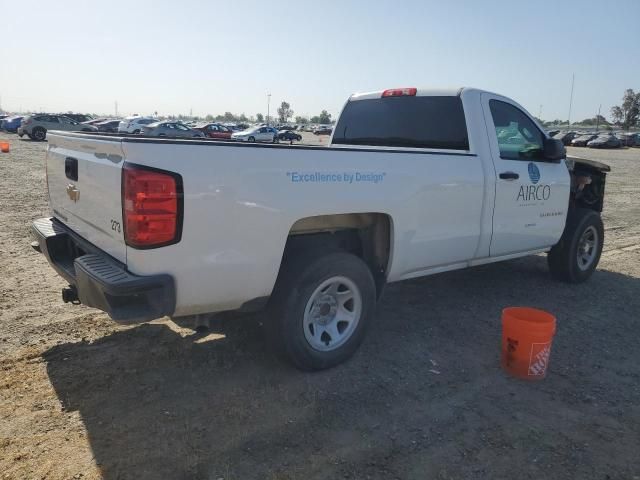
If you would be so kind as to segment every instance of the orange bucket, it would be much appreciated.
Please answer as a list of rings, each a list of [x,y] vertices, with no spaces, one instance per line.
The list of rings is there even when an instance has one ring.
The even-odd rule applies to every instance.
[[[504,309],[502,313],[502,366],[507,372],[516,377],[528,380],[540,380],[545,378],[549,361],[552,341],[556,331],[556,318],[550,313],[537,309],[525,307],[510,307]]]
[[[9,153],[10,149],[9,144],[8,142],[0,142],[0,151],[3,153]]]

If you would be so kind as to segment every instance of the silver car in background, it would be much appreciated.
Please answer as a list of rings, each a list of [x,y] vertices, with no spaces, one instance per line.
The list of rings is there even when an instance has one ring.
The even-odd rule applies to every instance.
[[[123,133],[136,134],[141,133],[143,127],[159,121],[158,119],[151,117],[143,117],[135,115],[133,116],[127,117],[121,120],[117,128],[118,133]]]
[[[252,143],[255,142],[265,142],[278,143],[278,132],[275,128],[267,126],[258,126],[234,133],[230,136],[232,140],[248,142]]]
[[[149,136],[191,138],[204,138],[205,136],[203,132],[189,127],[179,122],[173,122],[162,121],[143,126],[141,133],[147,136]]]
[[[37,114],[24,117],[16,133],[21,137],[26,134],[30,139],[35,140],[42,141],[46,139],[47,132],[50,130],[75,131],[95,132],[99,129],[92,125],[83,124],[66,116],[57,114]]]

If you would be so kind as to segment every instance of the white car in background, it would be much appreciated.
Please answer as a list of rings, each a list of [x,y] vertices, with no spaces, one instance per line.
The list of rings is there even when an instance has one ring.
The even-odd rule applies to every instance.
[[[275,128],[266,126],[260,126],[258,127],[254,127],[238,132],[232,134],[231,139],[233,140],[253,143],[254,142],[265,142],[278,143],[277,133],[279,132]]]
[[[136,134],[140,133],[143,129],[143,127],[159,121],[160,120],[150,117],[134,116],[130,116],[122,120],[118,126],[118,133],[127,133]]]

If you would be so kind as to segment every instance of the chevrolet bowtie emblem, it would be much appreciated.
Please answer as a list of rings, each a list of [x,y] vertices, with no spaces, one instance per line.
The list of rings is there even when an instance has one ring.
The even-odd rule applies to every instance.
[[[80,191],[79,190],[76,186],[72,184],[68,184],[66,188],[67,196],[68,194],[69,198],[75,202],[79,200],[80,195]]]

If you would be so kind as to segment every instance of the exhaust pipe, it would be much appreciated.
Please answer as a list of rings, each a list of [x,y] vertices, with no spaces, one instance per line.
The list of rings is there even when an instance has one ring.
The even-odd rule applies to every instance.
[[[78,296],[77,291],[74,287],[70,287],[66,288],[62,288],[62,299],[64,303],[71,303],[75,305],[77,305],[81,303]]]

